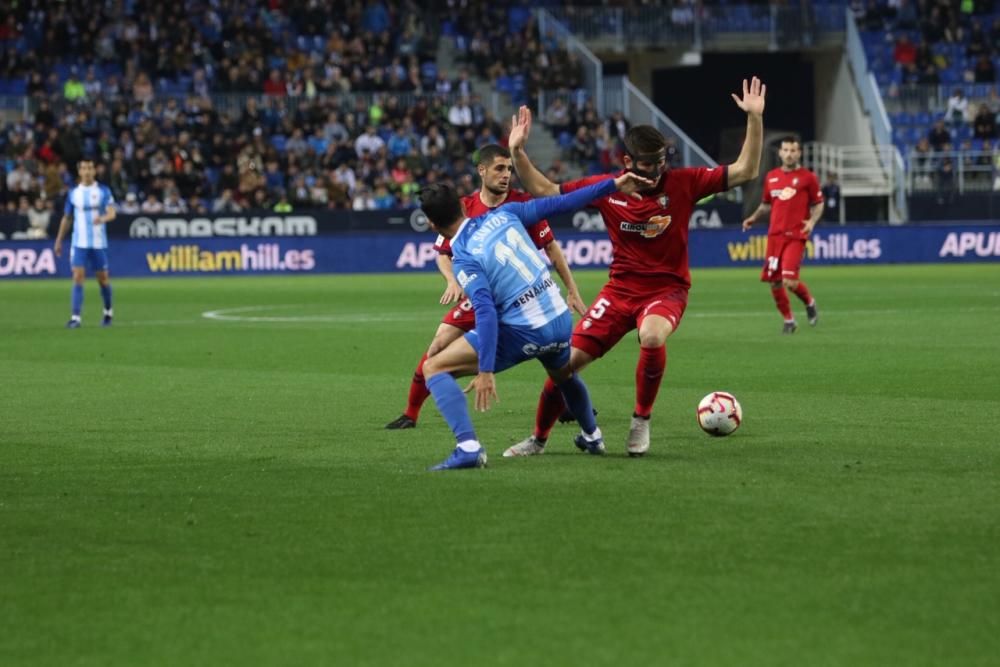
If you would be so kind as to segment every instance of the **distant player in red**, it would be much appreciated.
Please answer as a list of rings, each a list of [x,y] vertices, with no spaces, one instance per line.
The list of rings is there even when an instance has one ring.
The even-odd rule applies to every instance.
[[[814,327],[819,320],[815,301],[805,283],[798,278],[807,239],[823,214],[824,202],[818,180],[814,173],[801,166],[801,145],[796,137],[786,137],[781,140],[779,155],[783,166],[772,170],[766,175],[762,203],[741,225],[745,232],[762,216],[770,212],[770,222],[765,263],[761,276],[761,281],[770,283],[773,297],[777,307],[784,319],[783,334],[791,334],[798,330],[786,289],[790,290],[805,304],[809,323]]]
[[[452,271],[450,242],[440,235],[435,244],[438,268],[448,284],[440,299],[441,305],[461,301],[444,316],[427,351],[420,360],[411,381],[406,409],[402,415],[386,425],[387,429],[415,428],[422,406],[430,394],[426,387],[423,369],[425,360],[447,347],[450,343],[475,327],[475,315],[469,300],[465,299]],[[468,216],[475,217],[482,215],[506,202],[520,202],[530,200],[532,195],[509,187],[513,172],[510,151],[494,143],[480,148],[477,170],[482,182],[480,191],[464,197],[462,201]],[[586,309],[566,260],[547,221],[544,220],[528,228],[528,232],[538,249],[544,250],[567,289],[566,303],[582,316]]]
[[[686,307],[690,280],[688,257],[689,218],[696,202],[706,196],[750,181],[758,177],[762,139],[762,117],[766,89],[756,77],[749,83],[744,79],[742,98],[732,95],[739,107],[747,113],[747,135],[738,159],[728,167],[667,169],[665,137],[652,126],[640,125],[627,130],[625,138],[625,169],[654,181],[655,185],[630,197],[615,193],[591,202],[601,214],[614,248],[609,280],[573,332],[570,364],[577,372],[610,350],[625,335],[638,328],[639,359],[636,371],[636,401],[626,448],[630,456],[641,456],[648,451],[650,440],[649,420],[666,365],[666,340],[678,327]],[[512,124],[509,142],[516,170],[528,190],[537,197],[572,191],[607,176],[596,176],[562,184],[561,188],[544,177],[531,163],[523,149],[531,124],[531,113],[523,106]],[[553,383],[547,382],[539,400],[534,434],[508,449],[503,456],[521,456],[541,454],[553,425],[563,409],[563,399]]]

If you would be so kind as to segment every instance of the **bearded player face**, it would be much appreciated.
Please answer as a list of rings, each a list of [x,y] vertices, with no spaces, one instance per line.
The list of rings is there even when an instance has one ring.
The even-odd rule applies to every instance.
[[[483,187],[495,195],[499,196],[507,193],[510,189],[513,170],[511,158],[497,156],[489,165],[483,164],[478,166],[478,172],[483,184]]]

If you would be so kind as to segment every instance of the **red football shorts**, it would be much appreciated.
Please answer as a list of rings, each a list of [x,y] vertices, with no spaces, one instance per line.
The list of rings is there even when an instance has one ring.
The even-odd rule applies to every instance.
[[[801,239],[788,238],[777,235],[768,235],[765,263],[761,275],[761,281],[768,282],[779,282],[783,279],[798,280],[802,260],[805,250],[805,241]]]
[[[661,287],[651,290],[628,286],[613,280],[604,286],[584,317],[575,327],[572,338],[572,345],[595,358],[601,357],[617,344],[624,335],[640,327],[644,318],[650,315],[658,315],[670,320],[674,330],[678,328],[687,305],[688,288],[682,285]]]
[[[451,325],[460,329],[464,332],[469,332],[475,328],[475,312],[470,300],[466,299],[450,309],[442,319],[440,323]]]

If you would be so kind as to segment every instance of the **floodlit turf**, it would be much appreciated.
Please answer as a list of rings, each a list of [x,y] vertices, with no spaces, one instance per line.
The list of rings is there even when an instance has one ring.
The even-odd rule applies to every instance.
[[[752,270],[698,271],[685,323],[668,344],[668,370],[653,420],[651,454],[637,461],[624,456],[637,346],[633,337],[585,372],[608,444],[608,457],[588,457],[572,448],[573,427],[558,426],[546,456],[504,460],[501,451],[529,433],[543,374],[538,365],[523,365],[498,377],[500,405],[473,418],[492,458],[488,470],[427,474],[453,444],[431,400],[416,430],[388,432],[381,426],[401,412],[413,367],[438,324],[440,281],[430,275],[117,280],[114,328],[100,329],[97,285],[88,282],[83,329],[66,331],[69,281],[0,281],[0,665],[73,665],[995,665],[1000,645],[1000,266],[806,268],[822,318],[811,330],[797,301],[800,331],[784,337],[768,291]],[[732,437],[714,440],[698,431],[693,410],[704,393],[732,391],[745,407],[745,425]],[[585,299],[594,297],[604,274],[579,273]]]

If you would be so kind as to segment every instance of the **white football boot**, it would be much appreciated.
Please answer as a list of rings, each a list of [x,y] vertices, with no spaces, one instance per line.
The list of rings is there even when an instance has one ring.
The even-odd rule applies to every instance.
[[[503,456],[508,458],[513,457],[518,457],[540,455],[544,453],[545,441],[539,440],[533,434],[524,440],[510,447],[504,451]]]
[[[648,451],[650,444],[650,419],[633,416],[630,427],[629,435],[626,444],[629,457],[638,457],[642,456]]]

